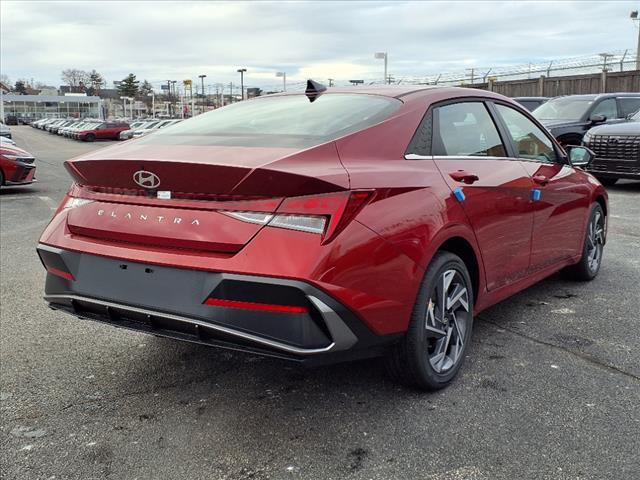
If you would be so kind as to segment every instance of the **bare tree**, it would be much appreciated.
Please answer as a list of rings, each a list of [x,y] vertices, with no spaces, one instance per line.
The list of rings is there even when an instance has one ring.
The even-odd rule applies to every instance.
[[[10,86],[11,84],[11,80],[9,76],[5,74],[0,74],[0,82],[1,82],[7,86]]]
[[[61,76],[62,81],[71,87],[78,87],[82,84],[86,84],[89,78],[89,74],[85,71],[77,69],[67,69],[62,71]]]

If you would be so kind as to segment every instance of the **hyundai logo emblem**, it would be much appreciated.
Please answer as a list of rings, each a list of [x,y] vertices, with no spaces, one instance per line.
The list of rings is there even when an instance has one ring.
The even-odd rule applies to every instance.
[[[135,183],[144,188],[151,189],[157,188],[160,184],[160,180],[158,176],[154,173],[142,170],[138,170],[140,171],[135,172],[133,176]]]

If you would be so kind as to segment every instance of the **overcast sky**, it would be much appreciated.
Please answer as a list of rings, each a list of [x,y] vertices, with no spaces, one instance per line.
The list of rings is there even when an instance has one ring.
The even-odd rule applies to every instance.
[[[640,7],[640,2],[589,1],[489,2],[319,2],[174,2],[168,1],[140,2],[112,1],[34,2],[1,0],[0,5],[0,71],[14,80],[24,78],[59,86],[61,70],[66,68],[97,69],[111,83],[131,72],[157,86],[168,79],[180,80],[206,74],[205,85],[239,80],[238,67],[247,68],[245,85],[267,88],[279,85],[274,72],[285,70],[290,84],[309,77],[323,81],[330,77],[345,80],[356,78],[382,79],[382,61],[372,58],[375,51],[389,51],[389,73],[399,77],[462,71],[468,67],[489,67],[587,55],[636,48],[637,31],[629,17],[629,12]]]

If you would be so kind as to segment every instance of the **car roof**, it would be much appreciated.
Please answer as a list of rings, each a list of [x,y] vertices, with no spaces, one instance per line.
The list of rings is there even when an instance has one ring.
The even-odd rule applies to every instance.
[[[620,93],[608,93],[590,94],[568,95],[559,96],[554,98],[574,98],[588,100],[596,100],[608,98],[625,97],[640,97],[640,93],[618,92]]]
[[[413,93],[432,90],[439,90],[448,87],[428,85],[368,85],[364,86],[331,87],[322,93],[329,94],[355,94],[376,95],[385,96],[393,98],[399,98]],[[293,92],[284,92],[271,94],[268,96],[300,95],[305,93],[298,91]]]

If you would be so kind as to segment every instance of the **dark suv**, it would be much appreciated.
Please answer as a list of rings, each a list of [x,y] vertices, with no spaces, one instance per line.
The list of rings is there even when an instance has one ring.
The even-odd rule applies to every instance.
[[[610,125],[601,125],[590,130],[584,135],[583,143],[596,153],[596,159],[588,166],[588,170],[592,173],[605,185],[612,185],[622,178],[640,180],[640,112],[636,112],[627,122]]]
[[[577,145],[581,144],[584,134],[591,128],[597,125],[624,122],[628,115],[640,110],[640,93],[610,93],[606,94],[577,95],[557,97],[550,100],[536,109],[533,113],[534,117],[541,121],[562,145]]]

